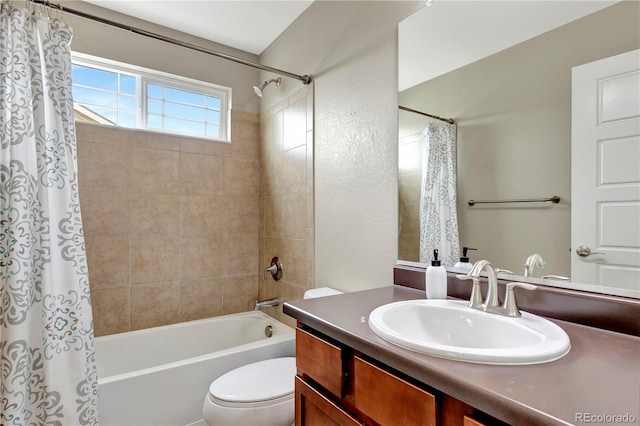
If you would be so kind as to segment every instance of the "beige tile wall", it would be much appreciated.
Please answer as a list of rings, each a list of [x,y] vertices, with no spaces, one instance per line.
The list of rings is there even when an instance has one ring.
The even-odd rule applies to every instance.
[[[95,331],[97,336],[250,310],[258,296],[259,273],[263,262],[259,262],[260,126],[258,114],[234,111],[232,115],[232,143],[228,144],[77,123],[80,197],[87,251]]]
[[[418,262],[420,257],[419,246],[420,237],[419,208],[421,177],[421,153],[420,134],[400,138],[399,146],[399,164],[398,187],[399,222],[398,259]]]
[[[283,279],[275,283],[269,274],[266,281],[260,278],[259,294],[261,300],[279,296],[281,302],[302,298],[305,290],[314,287],[313,278],[314,274],[313,161],[313,84],[300,90],[293,95],[277,104],[261,115],[261,136],[262,140],[260,154],[261,167],[260,186],[260,265],[263,269],[270,265],[271,258],[277,255],[283,262]],[[265,312],[293,326],[295,321],[282,313],[282,304],[276,308],[266,308]]]

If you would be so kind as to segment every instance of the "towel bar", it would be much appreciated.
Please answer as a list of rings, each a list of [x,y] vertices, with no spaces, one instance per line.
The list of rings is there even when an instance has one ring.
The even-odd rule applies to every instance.
[[[539,198],[521,199],[499,200],[469,200],[468,203],[469,206],[473,206],[476,204],[486,204],[509,203],[516,203],[539,202],[551,202],[555,204],[559,203],[560,197],[555,195],[548,198]]]

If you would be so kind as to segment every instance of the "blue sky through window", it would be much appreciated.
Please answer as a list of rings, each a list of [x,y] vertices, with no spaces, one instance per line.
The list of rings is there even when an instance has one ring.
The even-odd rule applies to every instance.
[[[112,123],[125,127],[136,127],[136,78],[118,72],[105,70],[77,64],[73,64],[72,69],[74,103],[81,105],[84,114],[96,121],[101,122],[105,119]]]
[[[203,137],[218,138],[225,138],[224,111],[227,101],[224,89],[209,88],[205,86],[199,92],[198,82],[183,83],[179,78],[173,86],[171,77],[157,77],[151,72],[133,70],[129,73],[126,64],[116,65],[112,70],[110,64],[104,64],[96,57],[85,62],[73,63],[72,74],[76,119],[133,128],[145,128]],[[93,66],[94,60],[99,66]]]

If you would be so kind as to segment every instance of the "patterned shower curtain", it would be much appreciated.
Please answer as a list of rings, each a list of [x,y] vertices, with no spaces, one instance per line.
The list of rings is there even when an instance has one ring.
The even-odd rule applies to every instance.
[[[71,81],[70,45],[72,30],[59,19],[42,16],[12,6],[8,0],[0,2],[0,274],[0,425],[78,425],[97,424],[97,376],[95,364],[93,330],[86,259],[78,195],[77,164]]]
[[[440,121],[432,121],[427,124],[421,138],[423,154],[422,163],[422,175],[420,213],[420,262],[429,263],[433,258],[433,249],[439,249],[439,258],[444,266],[453,266],[459,259],[460,254],[457,216],[456,175],[456,125]]]

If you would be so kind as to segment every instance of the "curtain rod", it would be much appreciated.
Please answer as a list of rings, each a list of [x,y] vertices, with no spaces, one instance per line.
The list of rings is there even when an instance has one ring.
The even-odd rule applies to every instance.
[[[256,63],[240,58],[188,43],[145,30],[106,19],[77,10],[66,7],[43,0],[25,0],[29,3],[32,3],[58,10],[62,12],[71,14],[103,24],[129,31],[133,33],[186,48],[234,62],[262,70],[299,80],[305,85],[311,84],[312,79],[310,75],[299,75],[268,66]]]
[[[397,107],[402,110],[422,115],[432,118],[447,122],[451,124],[455,124],[454,120],[450,118],[444,118],[434,115],[415,110],[407,107],[401,106]]]

